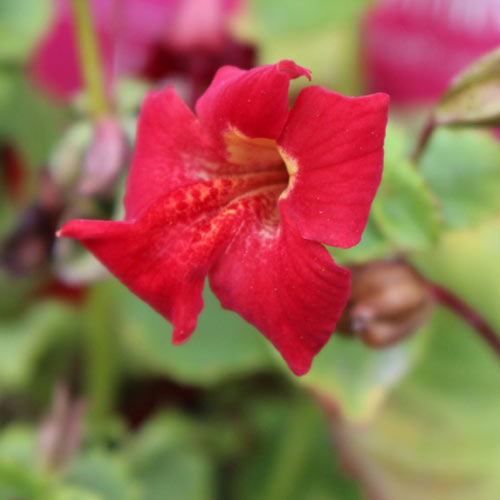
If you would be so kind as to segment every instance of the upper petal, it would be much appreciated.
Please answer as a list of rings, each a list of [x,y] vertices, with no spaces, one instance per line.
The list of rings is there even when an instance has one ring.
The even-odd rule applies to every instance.
[[[280,225],[271,225],[262,220],[262,213],[255,213],[253,219],[247,217],[236,236],[226,251],[218,260],[210,272],[211,287],[224,307],[235,311],[259,329],[276,347],[295,374],[304,375],[309,369],[313,358],[329,339],[348,298],[350,284],[349,271],[335,264],[326,250],[318,243],[305,240],[301,237],[294,222],[286,214],[282,214]]]
[[[140,112],[135,150],[131,170],[128,177],[126,194],[124,202],[127,220],[135,218],[151,204],[174,189],[183,186],[203,177],[204,170],[207,164],[215,161],[215,155],[195,116],[171,87],[159,91],[148,93]]]
[[[288,212],[296,221],[301,235],[305,238],[340,247],[349,247],[358,243],[367,221],[371,204],[381,179],[383,160],[383,147],[389,100],[386,94],[377,94],[353,98],[343,96],[316,86],[303,89],[297,98],[278,143],[281,152],[291,176],[287,192],[283,194],[282,210]]]
[[[221,148],[225,150],[224,134],[233,129],[250,138],[259,138],[278,139],[288,116],[288,91],[290,79],[297,78],[302,75],[309,77],[309,71],[297,65],[291,61],[284,60],[276,64],[257,67],[247,71],[243,71],[232,67],[224,67],[219,70],[210,86],[196,104],[196,112],[204,128],[209,131],[218,142]]]

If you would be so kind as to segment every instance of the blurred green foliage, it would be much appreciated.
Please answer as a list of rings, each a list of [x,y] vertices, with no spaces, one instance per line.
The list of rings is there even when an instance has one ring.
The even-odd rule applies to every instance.
[[[429,186],[438,199],[444,222],[449,228],[457,228],[467,226],[471,227],[498,213],[500,209],[500,164],[498,160],[500,153],[500,145],[491,133],[469,130],[438,129],[432,139],[421,160],[421,172]]]
[[[52,3],[48,0],[17,0],[15,1],[5,0],[0,1],[0,59],[2,63],[9,62],[17,62],[22,61],[28,57],[48,24],[52,13]]]
[[[381,233],[396,246],[401,249],[413,250],[428,247],[437,241],[440,229],[440,223],[437,208],[437,201],[432,195],[419,172],[406,156],[407,144],[407,138],[402,130],[389,126],[386,134],[384,168],[382,181],[372,209],[373,218]]]
[[[122,305],[120,309],[121,334],[126,352],[132,357],[132,361],[158,373],[170,376],[179,381],[186,384],[212,385],[230,376],[247,375],[263,370],[272,369],[276,364],[271,350],[258,331],[234,312],[223,311],[217,299],[207,286],[204,295],[205,307],[199,318],[197,329],[188,343],[174,347],[170,343],[172,328],[164,319],[124,287],[117,283],[116,290],[118,299]]]

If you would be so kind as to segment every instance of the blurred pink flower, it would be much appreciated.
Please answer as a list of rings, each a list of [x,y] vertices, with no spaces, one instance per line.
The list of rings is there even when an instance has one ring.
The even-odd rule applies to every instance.
[[[470,63],[486,52],[500,46],[500,0],[380,0],[367,15],[363,28],[362,50],[368,74],[370,90],[388,92],[393,100],[401,104],[434,100],[445,90],[452,77]]]
[[[114,75],[133,75],[153,79],[162,78],[176,70],[189,75],[191,67],[185,64],[180,69],[177,63],[172,65],[172,55],[162,60],[161,55],[179,52],[185,58],[197,50],[202,50],[206,65],[210,66],[209,82],[218,67],[222,64],[241,62],[234,59],[234,50],[228,52],[228,39],[235,47],[241,47],[238,43],[231,40],[227,32],[227,17],[241,2],[237,0],[89,0],[101,53],[105,79],[109,83]],[[33,73],[37,82],[57,97],[64,99],[73,96],[82,86],[71,6],[69,0],[54,0],[55,14],[52,25],[37,50],[33,62]],[[241,45],[243,58],[240,65],[248,67],[252,64],[253,51],[247,63],[247,48]],[[216,54],[217,67],[212,68],[213,64],[207,64],[206,59]]]

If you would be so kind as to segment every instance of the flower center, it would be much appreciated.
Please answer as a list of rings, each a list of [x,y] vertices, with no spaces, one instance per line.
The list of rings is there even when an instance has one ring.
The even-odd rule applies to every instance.
[[[264,138],[251,138],[246,136],[236,129],[232,129],[223,136],[225,141],[230,163],[234,168],[232,174],[256,174],[262,172],[282,172],[283,176],[283,190],[280,196],[281,199],[286,196],[293,185],[294,179],[297,172],[297,163],[279,147],[274,139]]]

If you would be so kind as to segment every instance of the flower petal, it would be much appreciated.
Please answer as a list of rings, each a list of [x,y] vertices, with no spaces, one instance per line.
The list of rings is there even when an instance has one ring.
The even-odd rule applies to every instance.
[[[272,207],[275,212],[277,199],[285,184],[281,172],[273,172],[254,177],[239,177],[197,182],[177,189],[150,205],[137,220],[130,222],[79,220],[70,221],[59,231],[58,236],[76,238],[90,251],[120,280],[133,292],[174,324],[173,340],[176,344],[185,341],[193,331],[203,304],[201,295],[205,278],[210,267],[231,241],[250,206],[255,210],[268,202],[259,192],[270,184],[275,192]]]
[[[137,137],[133,161],[127,184],[127,192],[124,200],[127,220],[133,219],[151,204],[174,189],[188,184],[203,177],[204,167],[216,160],[209,142],[203,133],[196,118],[187,106],[171,87],[160,91],[148,93],[140,112]]]
[[[144,225],[136,223],[83,220],[71,220],[59,231],[58,236],[70,237],[78,240],[91,252],[121,281],[134,293],[174,324],[173,342],[178,343],[187,339],[196,326],[197,318],[204,304],[201,296],[206,272],[189,261],[185,262],[182,258],[194,234],[188,231],[181,232],[179,239],[166,239],[168,234],[160,235],[149,233]],[[180,250],[182,257],[173,253]]]
[[[274,65],[267,65],[244,71],[231,67],[223,67],[217,73],[213,82],[205,93],[198,101],[196,105],[196,111],[202,125],[207,130],[219,141],[219,146],[225,150],[224,134],[234,129],[243,135],[250,138],[259,138],[278,139],[288,116],[288,96],[289,80],[303,75],[309,78],[309,71],[297,65],[291,61],[284,60]]]
[[[367,221],[370,207],[381,178],[383,162],[383,145],[389,100],[386,94],[378,94],[353,98],[343,96],[316,86],[312,86],[303,90],[298,96],[282,134],[278,141],[279,148],[291,177],[287,191],[283,195],[283,209],[293,215],[302,237],[338,247],[349,247],[358,243]]]
[[[263,224],[258,213],[251,221],[248,217],[225,253],[210,272],[210,285],[224,307],[235,311],[259,329],[276,347],[295,374],[304,375],[309,369],[313,358],[329,339],[347,301],[350,287],[349,271],[335,264],[324,247],[315,242],[304,240],[300,235],[294,222],[286,214],[282,214],[281,224],[273,227]]]

